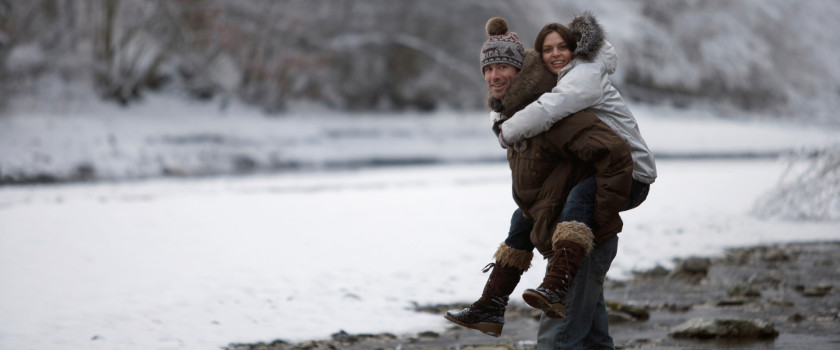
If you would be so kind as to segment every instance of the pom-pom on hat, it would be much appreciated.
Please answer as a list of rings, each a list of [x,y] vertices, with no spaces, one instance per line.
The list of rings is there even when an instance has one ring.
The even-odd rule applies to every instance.
[[[508,24],[502,17],[493,17],[486,23],[486,30],[489,37],[482,46],[480,56],[480,66],[482,73],[485,66],[496,63],[507,63],[521,70],[524,59],[524,47],[519,38],[517,33],[508,31]]]

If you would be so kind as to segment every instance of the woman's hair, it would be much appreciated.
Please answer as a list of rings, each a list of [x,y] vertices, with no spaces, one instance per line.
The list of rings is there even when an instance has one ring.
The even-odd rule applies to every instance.
[[[543,27],[536,37],[534,47],[537,52],[542,52],[544,42],[547,35],[553,32],[558,33],[564,41],[571,52],[574,53],[577,46],[577,40],[569,29],[564,25],[557,23],[549,23]]]

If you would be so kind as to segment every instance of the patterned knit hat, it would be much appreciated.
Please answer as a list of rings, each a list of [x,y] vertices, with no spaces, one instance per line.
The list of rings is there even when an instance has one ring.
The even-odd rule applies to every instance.
[[[524,48],[516,32],[508,32],[508,26],[506,21],[500,17],[495,17],[488,20],[486,26],[486,30],[489,36],[482,46],[480,56],[480,63],[482,71],[485,66],[496,63],[505,63],[513,65],[518,69],[522,69],[524,58]]]

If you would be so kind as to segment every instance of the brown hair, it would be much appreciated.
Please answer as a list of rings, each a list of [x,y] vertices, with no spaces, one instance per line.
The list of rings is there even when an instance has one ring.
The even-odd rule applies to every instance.
[[[569,29],[564,25],[557,23],[549,23],[542,28],[536,37],[534,47],[537,52],[542,52],[543,45],[546,37],[549,33],[555,32],[559,34],[571,52],[574,53],[577,46],[577,40]]]

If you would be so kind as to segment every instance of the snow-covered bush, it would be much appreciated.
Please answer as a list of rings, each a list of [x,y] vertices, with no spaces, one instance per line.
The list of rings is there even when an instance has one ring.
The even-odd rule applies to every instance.
[[[804,150],[790,156],[788,168],[780,180],[778,187],[758,199],[752,212],[761,217],[773,217],[797,220],[840,220],[840,144],[828,148],[817,150]]]

